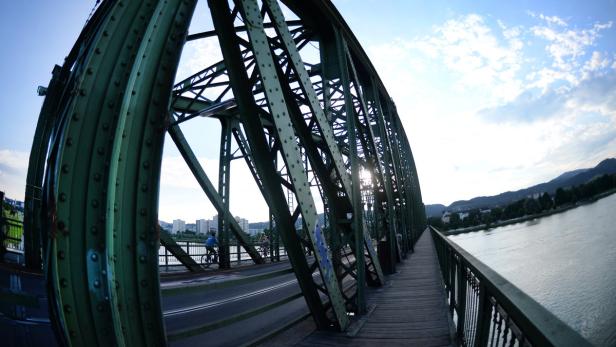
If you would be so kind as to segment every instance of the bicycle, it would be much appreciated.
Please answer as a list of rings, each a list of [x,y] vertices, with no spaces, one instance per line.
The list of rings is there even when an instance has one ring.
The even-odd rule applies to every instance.
[[[213,249],[211,250],[207,250],[205,254],[201,256],[200,263],[207,268],[213,264],[219,263],[218,262],[218,255],[217,250]]]

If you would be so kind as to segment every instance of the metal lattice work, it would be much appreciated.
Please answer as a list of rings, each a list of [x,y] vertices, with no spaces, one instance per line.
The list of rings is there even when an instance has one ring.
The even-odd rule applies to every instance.
[[[382,286],[385,272],[395,271],[396,259],[409,252],[426,222],[416,170],[409,144],[393,103],[367,57],[332,4],[327,1],[284,1],[268,0],[208,1],[215,31],[186,36],[196,0],[153,0],[149,1],[107,1],[98,7],[63,66],[55,70],[40,117],[28,179],[26,224],[30,226],[26,252],[31,267],[40,264],[38,248],[42,246],[44,267],[48,278],[52,321],[65,345],[163,345],[166,341],[161,309],[158,267],[158,196],[163,140],[168,133],[219,215],[221,241],[220,267],[230,267],[228,246],[230,233],[242,244],[256,264],[264,262],[229,212],[231,144],[235,143],[271,211],[278,237],[282,240],[311,314],[320,329],[347,329],[350,312],[361,313],[365,310],[365,285]],[[212,117],[221,121],[219,186],[214,188],[178,125],[197,117]],[[173,86],[181,50],[186,40],[218,38],[223,60]],[[319,225],[316,200],[323,201],[327,225]],[[281,7],[287,7],[298,19],[287,21]],[[295,224],[301,218],[304,234],[297,233]],[[315,185],[320,196],[312,196]],[[307,257],[306,247],[315,255]]]

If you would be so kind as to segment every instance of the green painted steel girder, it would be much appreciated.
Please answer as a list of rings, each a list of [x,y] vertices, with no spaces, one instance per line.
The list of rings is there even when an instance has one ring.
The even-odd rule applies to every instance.
[[[274,62],[266,33],[263,27],[263,18],[260,11],[260,7],[256,0],[240,0],[241,6],[240,10],[247,24],[247,31],[254,51],[261,82],[264,87],[269,109],[273,117],[278,137],[281,141],[282,153],[300,209],[303,221],[307,228],[309,239],[315,252],[315,257],[338,324],[343,331],[349,323],[344,306],[341,289],[332,266],[331,252],[326,242],[322,229],[318,224],[316,206],[310,191],[310,186],[302,164],[301,155],[295,141],[295,131],[292,125]],[[326,138],[329,133],[325,133]]]
[[[217,192],[185,138],[181,130],[178,125],[172,125],[167,130],[193,174],[210,201],[218,212],[220,219],[224,220],[238,241],[246,250],[249,255],[255,263],[260,264],[264,262],[262,257],[252,244],[250,244],[249,237],[242,229],[231,213],[228,208],[228,201],[223,200],[223,197]]]
[[[208,0],[224,60],[174,86],[173,82],[196,0],[103,1],[84,30],[64,65],[54,72],[41,113],[31,156],[27,189],[26,238],[28,265],[39,268],[41,253],[49,287],[50,316],[61,345],[166,345],[160,298],[158,248],[165,238],[158,226],[158,197],[163,141],[168,132],[224,223],[258,264],[263,261],[229,212],[231,141],[233,136],[270,209],[277,233],[284,244],[310,312],[320,329],[347,328],[352,303],[358,312],[364,311],[363,284],[382,284],[385,280],[364,218],[359,172],[367,168],[372,174],[370,185],[375,214],[387,216],[386,235],[393,247],[398,229],[411,247],[426,221],[414,160],[398,114],[380,79],[346,24],[329,1],[283,1],[299,18],[290,30],[278,1],[237,0],[232,11],[227,1]],[[198,116],[217,117],[223,126],[218,192],[212,185],[181,132],[178,125]],[[310,191],[311,184],[317,185],[329,216],[328,228],[318,224],[315,198]],[[312,41],[318,41],[322,62],[308,65],[300,52]],[[347,245],[358,258],[354,263],[335,265],[335,253]],[[307,232],[304,240],[296,231],[294,225],[300,214]],[[285,188],[299,203],[294,213],[286,203]],[[224,89],[218,97],[206,98],[202,93],[208,88]],[[348,294],[343,288],[350,278],[356,283],[354,294]],[[303,253],[306,243],[316,254],[314,262]],[[238,13],[245,25],[234,26]],[[313,278],[313,268],[321,273],[320,281]],[[221,254],[222,267],[229,261]],[[196,265],[186,258],[188,268]]]
[[[153,346],[166,344],[160,299],[158,262],[159,232],[157,213],[159,181],[163,139],[171,90],[181,50],[196,1],[167,0],[163,1],[112,1],[103,3],[105,12],[87,41],[79,47],[81,56],[71,68],[72,91],[66,90],[56,94],[54,90],[49,91],[48,98],[60,94],[67,98],[65,107],[58,110],[45,187],[49,244],[45,265],[49,287],[50,315],[61,343],[65,345],[107,345]]]

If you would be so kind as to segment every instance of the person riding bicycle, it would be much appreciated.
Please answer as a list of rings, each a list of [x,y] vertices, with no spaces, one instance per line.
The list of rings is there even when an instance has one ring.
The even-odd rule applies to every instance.
[[[270,245],[270,241],[268,236],[264,234],[264,238],[262,240],[261,245],[261,249],[263,253],[264,256],[267,257]]]
[[[208,258],[213,255],[215,259],[216,253],[216,251],[214,247],[218,245],[218,242],[215,235],[215,232],[211,232],[205,243]]]

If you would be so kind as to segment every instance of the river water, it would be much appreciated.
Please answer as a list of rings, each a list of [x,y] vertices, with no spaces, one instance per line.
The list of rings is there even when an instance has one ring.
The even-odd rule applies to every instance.
[[[590,204],[585,205],[557,214],[525,222],[492,229],[451,236],[452,240],[513,283],[597,346],[616,346],[616,193]]]

